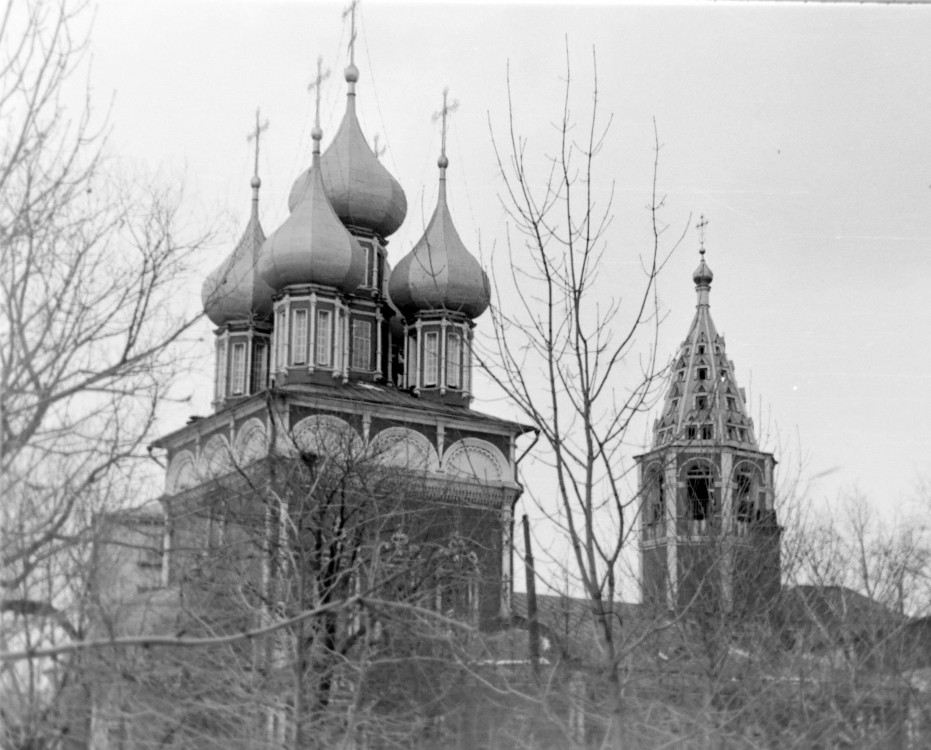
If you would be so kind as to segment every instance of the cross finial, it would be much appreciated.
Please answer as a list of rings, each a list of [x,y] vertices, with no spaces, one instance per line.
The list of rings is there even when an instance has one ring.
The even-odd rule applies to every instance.
[[[699,230],[700,236],[700,249],[699,251],[702,256],[705,254],[704,239],[705,241],[705,228],[709,222],[703,214],[701,214],[699,223],[695,227]]]
[[[323,71],[323,59],[321,55],[317,61],[317,76],[308,86],[308,91],[315,91],[316,96],[315,109],[315,129],[319,129],[320,125],[320,112],[321,86],[322,82],[328,78],[331,70]]]
[[[354,52],[356,37],[356,27],[355,22],[356,16],[355,12],[360,0],[352,0],[348,6],[344,9],[342,18],[345,18],[348,14],[351,19],[351,26],[349,44],[350,60],[350,64],[354,66]]]
[[[441,159],[445,160],[446,156],[446,145],[447,123],[448,115],[455,111],[459,105],[459,101],[455,99],[452,103],[448,103],[448,86],[443,90],[443,108],[434,114],[432,118],[434,122],[438,119],[442,119]]]
[[[379,147],[379,134],[375,134],[374,139],[374,149],[373,147],[374,154],[377,159],[383,154],[387,151],[385,146]]]
[[[261,133],[268,129],[269,125],[268,119],[263,123],[260,122],[260,109],[257,107],[255,119],[255,129],[251,131],[247,137],[247,142],[255,141],[255,152],[254,156],[255,160],[254,175],[258,176],[260,138]]]

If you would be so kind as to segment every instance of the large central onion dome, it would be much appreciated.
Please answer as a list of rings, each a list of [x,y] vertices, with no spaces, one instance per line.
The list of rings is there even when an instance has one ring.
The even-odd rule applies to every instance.
[[[251,182],[253,193],[251,217],[242,237],[230,256],[206,278],[202,288],[202,299],[205,313],[215,325],[222,326],[233,321],[264,320],[271,315],[273,291],[256,272],[256,264],[262,246],[266,239],[258,217],[258,193],[261,182],[258,176],[254,176]]]
[[[490,302],[490,288],[487,276],[478,262],[465,247],[453,223],[446,201],[446,175],[447,159],[444,154],[437,163],[440,168],[439,193],[437,205],[423,236],[392,272],[389,283],[390,298],[406,318],[410,318],[419,311],[442,310],[463,313],[471,319],[477,318],[486,310]]]
[[[406,197],[399,183],[380,162],[366,141],[357,118],[355,104],[355,85],[359,75],[358,69],[351,63],[345,71],[348,90],[346,111],[335,137],[321,159],[321,171],[326,193],[337,215],[344,224],[369,230],[384,238],[395,232],[403,222],[407,209]],[[293,212],[309,188],[310,168],[296,179],[289,196],[289,207]]]
[[[326,196],[321,176],[319,147],[323,132],[316,125],[312,132],[314,143],[313,161],[308,174],[307,186],[291,214],[285,221],[263,244],[257,267],[261,276],[273,289],[278,290],[290,285],[317,284],[335,287],[346,294],[354,291],[365,278],[365,257],[363,249],[342,224]]]

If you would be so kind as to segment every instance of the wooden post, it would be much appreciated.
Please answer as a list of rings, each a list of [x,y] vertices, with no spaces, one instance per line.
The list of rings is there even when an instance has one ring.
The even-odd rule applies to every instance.
[[[537,605],[536,598],[534,565],[531,547],[528,517],[525,513],[522,518],[525,552],[525,565],[527,596],[527,612],[530,658],[534,674],[538,676],[539,668],[540,645],[539,628],[537,618]]]

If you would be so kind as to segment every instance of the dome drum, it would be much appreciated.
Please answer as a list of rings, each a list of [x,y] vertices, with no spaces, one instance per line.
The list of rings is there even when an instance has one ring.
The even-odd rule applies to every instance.
[[[216,332],[215,351],[215,387],[213,405],[217,411],[267,388],[269,375],[269,357],[271,349],[271,333],[268,327],[257,329],[245,323],[223,326]]]
[[[376,305],[351,300],[327,287],[307,285],[285,288],[275,301],[272,355],[272,370],[277,386],[301,383],[318,383],[347,382],[351,376],[355,379],[383,380],[386,361],[387,324]]]
[[[419,396],[457,405],[468,405],[471,400],[473,323],[463,315],[447,313],[418,318],[414,323],[405,326],[403,386]]]

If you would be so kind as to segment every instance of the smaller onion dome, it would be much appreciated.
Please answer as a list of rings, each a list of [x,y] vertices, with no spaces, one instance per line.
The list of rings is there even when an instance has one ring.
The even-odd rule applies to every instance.
[[[205,313],[215,325],[222,326],[232,321],[243,320],[266,319],[271,315],[273,289],[256,273],[256,265],[260,250],[266,238],[258,217],[258,193],[262,181],[255,175],[251,182],[253,193],[251,217],[241,238],[232,253],[205,279],[202,289],[202,299]]]
[[[331,144],[321,158],[321,171],[327,195],[342,223],[370,230],[384,238],[395,232],[401,225],[406,215],[407,207],[406,197],[400,185],[381,163],[365,139],[356,114],[355,84],[359,74],[355,65],[351,64],[345,70],[345,78],[348,84],[347,106],[343,119]],[[296,179],[289,196],[289,208],[293,211],[309,187],[310,168]]]
[[[263,244],[258,263],[258,270],[263,279],[275,290],[298,284],[317,284],[335,287],[346,294],[354,291],[365,278],[365,251],[343,226],[326,196],[320,169],[320,140],[323,134],[318,125],[311,131],[314,142],[313,162],[308,174],[307,186],[289,217]]]
[[[705,261],[704,257],[705,253],[704,247],[701,247],[700,252],[701,258],[700,263],[693,274],[693,281],[698,286],[709,286],[713,280],[713,274],[710,268]]]
[[[446,200],[446,168],[449,162],[443,154],[438,163],[440,170],[438,203],[424,234],[411,251],[397,265],[390,277],[389,288],[391,300],[408,319],[418,312],[441,309],[461,312],[473,319],[481,315],[490,304],[490,287],[487,276],[478,262],[465,247],[456,230]]]

